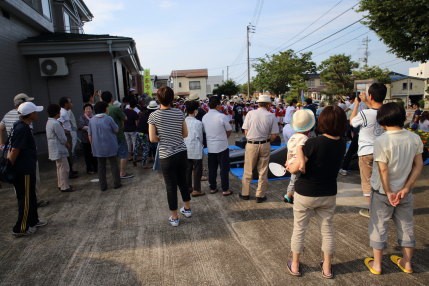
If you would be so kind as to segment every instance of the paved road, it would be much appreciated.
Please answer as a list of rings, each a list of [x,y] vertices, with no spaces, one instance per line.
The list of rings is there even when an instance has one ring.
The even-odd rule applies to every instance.
[[[240,181],[231,176],[231,185],[236,194],[229,197],[222,197],[221,193],[195,198],[192,202],[194,217],[181,220],[181,226],[175,229],[167,223],[168,211],[162,175],[154,171],[131,167],[137,176],[132,179],[123,181],[124,187],[118,190],[98,191],[98,185],[88,181],[93,177],[84,176],[72,182],[78,191],[68,194],[58,192],[55,185],[54,163],[50,163],[42,168],[43,187],[41,197],[50,201],[50,205],[39,210],[40,217],[49,220],[49,225],[38,231],[34,236],[15,239],[10,233],[16,214],[16,202],[12,188],[5,186],[0,190],[0,285],[245,285],[429,285],[429,196],[428,184],[429,167],[425,167],[424,172],[415,189],[415,229],[418,242],[414,262],[415,274],[409,275],[400,272],[388,259],[388,254],[397,253],[395,233],[390,231],[389,246],[384,261],[385,273],[380,276],[371,275],[362,263],[363,258],[371,254],[367,236],[367,219],[357,215],[358,205],[362,203],[356,189],[359,178],[356,172],[350,176],[339,178],[341,184],[335,223],[337,246],[335,261],[336,279],[332,281],[322,279],[318,264],[321,259],[320,238],[316,221],[312,221],[303,258],[303,277],[297,278],[288,275],[285,266],[289,253],[290,238],[293,222],[291,207],[280,201],[288,180],[270,182],[267,203],[257,204],[253,201],[241,201],[237,195],[241,186]],[[207,183],[203,183],[203,188],[208,188]]]

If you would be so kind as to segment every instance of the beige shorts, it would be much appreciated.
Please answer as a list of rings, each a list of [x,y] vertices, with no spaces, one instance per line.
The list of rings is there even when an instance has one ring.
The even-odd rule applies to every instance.
[[[369,197],[371,194],[371,186],[370,181],[372,173],[373,163],[373,154],[368,154],[370,155],[359,156],[359,165],[361,180],[361,186],[363,193],[363,195]]]

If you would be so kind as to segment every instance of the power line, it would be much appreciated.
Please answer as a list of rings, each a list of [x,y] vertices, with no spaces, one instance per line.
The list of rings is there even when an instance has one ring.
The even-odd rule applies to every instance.
[[[347,44],[367,34],[369,32],[364,32],[366,33],[361,34],[358,36],[352,39],[348,40],[337,46],[333,48],[330,48],[330,49],[320,53],[315,56],[312,57],[315,58],[327,53],[338,48]]]
[[[342,2],[344,1],[342,0],[338,2],[332,7],[327,11],[320,16],[314,21],[302,30],[296,34],[291,38],[286,41],[276,48],[270,51],[269,53],[271,53],[277,50],[281,49],[282,46],[286,44],[290,41],[294,39],[300,35],[313,25],[322,18],[326,15],[336,7]]]
[[[348,34],[342,35],[332,40],[327,42],[324,44],[312,49],[312,52],[318,49],[326,46],[330,44],[331,43],[335,42],[340,39],[345,37],[346,36],[347,36],[352,33],[365,27],[366,26],[361,26],[349,32]],[[365,32],[364,34],[368,33],[369,32]]]
[[[282,48],[279,50],[285,50],[290,47],[306,38],[322,28],[326,26],[346,13],[351,10],[356,6],[360,3],[358,3],[356,4],[344,11],[327,22],[321,26],[320,26],[311,32],[300,38],[291,44],[285,47],[286,48]],[[361,21],[363,19],[362,17]]]
[[[362,18],[337,31],[322,39],[300,50],[295,53],[298,53],[311,47],[316,45],[321,42],[324,41],[329,38],[339,33],[356,24],[365,18]]]

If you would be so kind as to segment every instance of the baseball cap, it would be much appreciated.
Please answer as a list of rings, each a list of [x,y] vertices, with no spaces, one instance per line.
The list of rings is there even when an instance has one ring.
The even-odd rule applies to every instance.
[[[34,103],[30,102],[24,102],[26,103],[22,103],[18,108],[18,113],[25,116],[26,115],[28,115],[34,112],[40,112],[44,110],[43,106],[36,106]]]
[[[35,99],[32,97],[30,97],[24,93],[21,93],[17,94],[14,98],[14,103],[15,105],[19,105],[24,102],[34,101],[33,100]]]

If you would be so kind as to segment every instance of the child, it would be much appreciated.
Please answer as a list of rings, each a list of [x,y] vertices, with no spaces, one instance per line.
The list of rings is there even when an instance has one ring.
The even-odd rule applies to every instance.
[[[376,120],[387,131],[374,141],[374,168],[371,178],[370,222],[368,231],[370,240],[370,245],[373,249],[374,258],[365,258],[364,263],[372,274],[381,274],[383,251],[387,246],[388,223],[392,218],[397,228],[398,241],[403,251],[403,258],[395,255],[390,256],[391,261],[406,273],[413,273],[411,261],[415,245],[413,215],[413,197],[411,189],[422,170],[423,164],[422,158],[423,144],[419,136],[403,128],[406,117],[405,108],[393,102],[384,105],[378,110]]]
[[[291,128],[297,132],[289,139],[287,145],[288,151],[287,155],[287,159],[285,165],[288,171],[292,164],[299,164],[299,172],[291,175],[290,182],[287,189],[287,192],[284,196],[284,200],[285,202],[293,204],[293,195],[295,188],[295,183],[301,172],[305,173],[305,163],[304,154],[302,150],[303,147],[308,138],[308,134],[315,124],[315,119],[314,115],[312,111],[307,109],[295,111],[291,123]]]

